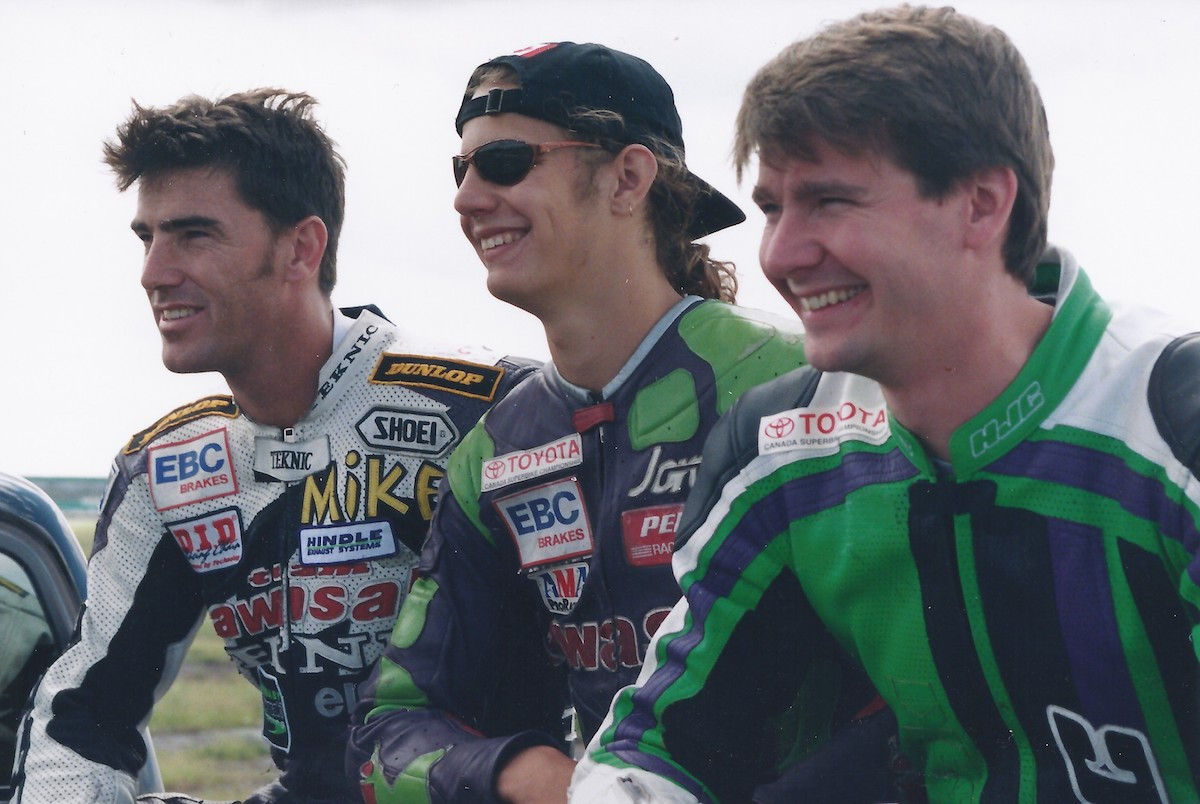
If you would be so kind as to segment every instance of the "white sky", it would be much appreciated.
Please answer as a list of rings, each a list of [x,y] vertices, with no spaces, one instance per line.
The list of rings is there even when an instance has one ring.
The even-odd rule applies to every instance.
[[[448,158],[459,145],[451,123],[470,70],[490,57],[548,40],[596,41],[640,55],[655,65],[676,89],[692,169],[742,203],[750,221],[710,239],[716,256],[739,263],[743,304],[788,313],[758,272],[756,253],[761,222],[745,187],[736,188],[728,155],[739,94],[752,73],[783,46],[822,24],[882,4],[855,0],[608,0],[604,2],[443,0],[396,2],[273,0],[114,1],[0,0],[0,215],[6,238],[0,257],[0,469],[25,475],[102,476],[125,439],[179,404],[225,389],[219,375],[174,376],[160,366],[159,340],[139,283],[141,246],[129,231],[136,191],[119,194],[100,160],[100,145],[128,115],[131,100],[161,106],[189,93],[216,96],[266,84],[310,92],[319,99],[318,115],[348,163],[347,209],[334,302],[343,305],[374,302],[403,327],[442,339],[486,344],[500,351],[544,358],[543,334],[536,320],[487,296],[481,267],[458,229]],[[1075,252],[1103,294],[1149,303],[1196,322],[1197,280],[1189,234],[1200,227],[1197,79],[1200,75],[1200,3],[1158,0],[958,0],[956,7],[1007,30],[1027,59],[1046,101],[1057,161],[1050,226],[1051,238]]]

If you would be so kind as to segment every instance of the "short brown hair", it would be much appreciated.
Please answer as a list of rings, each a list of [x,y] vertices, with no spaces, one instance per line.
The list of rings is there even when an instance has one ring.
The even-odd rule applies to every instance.
[[[1046,243],[1053,156],[1041,96],[1021,55],[1003,31],[950,9],[906,6],[861,14],[789,46],[757,73],[746,89],[738,116],[734,153],[739,179],[752,155],[812,160],[814,144],[820,140],[847,154],[878,153],[914,175],[924,197],[942,197],[959,182],[984,167],[1012,167],[1017,178],[1018,189],[1002,254],[1008,271],[1028,284]]]
[[[208,167],[230,170],[235,177],[237,190],[245,204],[263,213],[276,233],[314,214],[323,220],[329,235],[319,274],[319,287],[327,297],[336,283],[336,251],[344,214],[344,162],[335,150],[335,145],[311,114],[317,100],[308,95],[268,87],[228,96],[216,101],[190,95],[165,108],[148,108],[134,102],[134,112],[117,130],[116,140],[104,144],[104,160],[116,173],[118,186],[123,192],[137,180],[177,169]]]

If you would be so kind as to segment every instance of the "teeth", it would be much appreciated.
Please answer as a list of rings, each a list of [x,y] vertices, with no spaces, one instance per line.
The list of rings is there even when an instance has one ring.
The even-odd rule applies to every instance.
[[[498,246],[514,242],[524,236],[523,234],[515,232],[507,232],[502,234],[482,239],[480,242],[481,250],[487,251]]]
[[[198,308],[174,308],[163,311],[162,319],[169,321],[184,318],[192,315],[198,312]]]
[[[833,290],[816,296],[800,297],[801,309],[806,312],[812,312],[834,304],[845,302],[862,292],[866,286],[859,286],[854,288]]]

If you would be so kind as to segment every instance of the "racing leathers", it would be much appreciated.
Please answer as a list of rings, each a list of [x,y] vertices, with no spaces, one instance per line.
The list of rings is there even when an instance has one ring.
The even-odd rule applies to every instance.
[[[174,411],[132,439],[116,458],[99,517],[88,573],[89,596],[73,643],[46,675],[24,728],[28,749],[17,774],[21,804],[129,801],[146,751],[138,730],[175,677],[187,649],[206,614],[238,671],[262,691],[264,734],[283,773],[271,790],[287,802],[358,800],[342,773],[345,733],[359,683],[383,650],[418,559],[448,455],[488,407],[534,368],[481,350],[436,349],[405,339],[393,325],[368,308],[335,312],[335,348],[315,380],[316,398],[308,413],[289,429],[264,426],[248,419],[230,396],[211,396]]]
[[[597,396],[567,385],[549,364],[490,411],[454,454],[415,583],[382,661],[362,691],[347,758],[347,773],[361,776],[366,801],[486,802],[496,800],[493,785],[498,770],[518,751],[534,745],[564,746],[563,708],[573,705],[581,735],[592,735],[616,691],[635,679],[650,637],[679,595],[670,567],[676,525],[697,470],[703,439],[718,417],[744,390],[802,364],[803,348],[798,323],[691,296],[674,307],[647,336],[617,377]]]
[[[747,393],[712,433],[680,533],[674,566],[685,596],[660,629],[637,687],[622,691],[573,780],[571,802],[743,800],[752,786],[763,723],[800,684],[813,683],[808,712],[820,710],[819,680],[808,677],[823,653],[842,649],[855,657],[895,712],[903,752],[923,776],[931,802],[1179,802],[1200,800],[1200,715],[1197,650],[1200,634],[1200,338],[1145,310],[1109,308],[1066,252],[1053,250],[1039,268],[1037,291],[1049,291],[1056,307],[1052,323],[1010,386],[951,435],[948,463],[931,460],[916,436],[890,416],[878,386],[860,377],[803,369]]]

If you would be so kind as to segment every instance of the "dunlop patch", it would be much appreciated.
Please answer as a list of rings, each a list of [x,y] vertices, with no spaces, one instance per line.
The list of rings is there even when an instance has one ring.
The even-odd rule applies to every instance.
[[[387,384],[436,389],[490,402],[494,399],[505,370],[501,367],[428,356],[384,353],[381,357],[369,381],[374,384]]]
[[[160,419],[148,428],[134,435],[125,447],[122,453],[129,455],[137,452],[157,437],[187,423],[209,415],[222,416],[228,418],[235,418],[241,413],[230,395],[212,395],[176,409]]]

